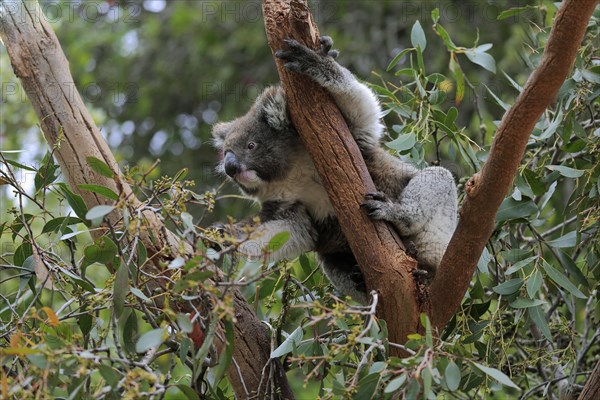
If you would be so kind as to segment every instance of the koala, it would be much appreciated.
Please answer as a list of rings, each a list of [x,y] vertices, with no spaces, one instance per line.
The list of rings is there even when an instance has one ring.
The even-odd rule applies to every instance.
[[[238,250],[248,257],[260,257],[268,254],[270,262],[292,258],[309,251],[316,251],[324,272],[336,290],[362,303],[368,302],[364,279],[340,226],[331,203],[309,155],[289,117],[282,87],[273,86],[266,89],[257,99],[247,114],[232,121],[214,125],[212,133],[214,146],[222,154],[217,170],[236,183],[244,193],[260,201],[259,223],[249,229],[250,222],[242,222],[225,227],[227,233],[244,241]],[[455,182],[450,172],[442,167],[429,167],[421,170],[388,153],[379,143],[384,131],[381,108],[375,95],[368,87],[357,80],[351,72],[336,62],[337,51],[331,49],[333,42],[330,37],[320,37],[321,50],[315,51],[291,39],[285,41],[286,48],[275,53],[287,69],[306,75],[323,87],[332,95],[358,145],[378,192],[366,194],[362,206],[372,218],[391,222],[417,260],[420,269],[433,273],[439,264],[456,226],[457,194]],[[269,253],[267,246],[279,232],[289,232],[289,240]]]

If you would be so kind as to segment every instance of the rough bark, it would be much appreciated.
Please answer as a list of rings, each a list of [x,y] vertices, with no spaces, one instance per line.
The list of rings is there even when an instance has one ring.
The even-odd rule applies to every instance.
[[[595,400],[600,399],[600,360],[599,360],[591,374],[588,378],[582,391],[577,400]]]
[[[496,133],[488,158],[481,171],[472,177],[467,186],[467,195],[460,211],[460,221],[429,290],[430,294],[432,324],[440,329],[444,327],[458,308],[468,287],[473,273],[485,245],[494,229],[496,212],[511,186],[524,153],[530,134],[543,111],[554,101],[559,89],[569,73],[582,40],[590,17],[598,2],[597,0],[567,0],[562,3],[557,15],[540,64],[529,78],[514,105],[503,117]]]
[[[51,147],[55,149],[54,154],[71,189],[82,196],[88,208],[105,203],[106,199],[91,192],[79,189],[79,184],[92,184],[104,186],[120,194],[120,198],[126,202],[133,216],[142,203],[134,196],[130,187],[121,179],[117,163],[78,93],[69,69],[68,62],[52,29],[47,22],[36,1],[2,1],[3,12],[0,18],[0,36],[7,49],[14,72],[19,77],[39,119],[43,133]],[[267,394],[266,376],[261,386],[265,365],[270,362],[270,338],[264,326],[248,305],[239,291],[233,290],[236,317],[233,361],[229,371],[229,377],[238,398],[265,398]],[[182,253],[192,254],[191,246],[179,240],[176,235],[169,231],[153,212],[147,210],[143,212],[148,229],[155,235],[154,243],[146,234],[140,237],[150,256],[156,255],[163,261]],[[293,398],[284,373],[280,366],[274,363],[270,366],[277,369],[274,374],[276,398]],[[93,171],[86,161],[87,157],[94,157],[104,161],[118,177],[113,179],[102,176]],[[120,212],[113,212],[108,217],[110,223],[117,224],[121,218]],[[156,262],[153,271],[148,271],[159,276],[166,271]],[[187,303],[174,306],[184,311],[190,311]],[[156,282],[161,287],[163,282]]]
[[[408,334],[419,331],[419,312],[417,290],[411,271],[415,268],[415,262],[403,252],[399,238],[385,222],[371,220],[360,206],[366,193],[375,191],[375,187],[359,150],[337,106],[327,91],[306,77],[286,70],[281,61],[276,59],[277,67],[292,121],[308,150],[330,198],[345,235],[365,277],[367,289],[377,291],[380,300],[376,315],[387,322],[390,341],[404,344]],[[262,4],[268,43],[273,52],[284,47],[283,39],[292,38],[312,48],[317,48],[319,34],[306,1],[292,0],[265,0]]]

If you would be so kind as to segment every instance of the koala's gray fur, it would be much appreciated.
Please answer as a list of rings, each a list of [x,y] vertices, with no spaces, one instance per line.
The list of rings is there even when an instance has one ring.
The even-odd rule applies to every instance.
[[[367,303],[364,280],[340,227],[327,194],[323,187],[314,165],[289,118],[282,89],[274,85],[261,94],[247,114],[230,122],[216,124],[213,129],[214,144],[224,157],[218,167],[219,171],[227,174],[245,192],[261,202],[260,224],[253,229],[240,251],[248,256],[258,257],[264,254],[266,246],[277,233],[289,231],[289,239],[283,246],[269,254],[271,261],[295,257],[304,252],[316,251],[322,263],[324,271],[336,289],[360,302]],[[445,168],[431,167],[420,170],[389,154],[379,144],[383,131],[380,106],[373,92],[333,59],[338,53],[331,49],[332,41],[327,37],[321,37],[321,51],[313,51],[293,40],[286,40],[287,49],[276,53],[288,69],[308,75],[331,93],[343,115],[362,153],[368,169],[379,192],[367,194],[363,206],[372,217],[393,223],[422,268],[433,272],[439,264],[456,225],[457,193],[452,175]],[[244,236],[243,222],[231,227],[230,234]]]

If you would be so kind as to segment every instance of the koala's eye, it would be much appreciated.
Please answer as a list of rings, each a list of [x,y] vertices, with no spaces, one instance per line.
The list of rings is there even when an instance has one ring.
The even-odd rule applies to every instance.
[[[256,143],[251,141],[252,142],[248,142],[247,147],[248,150],[252,150],[256,147]]]

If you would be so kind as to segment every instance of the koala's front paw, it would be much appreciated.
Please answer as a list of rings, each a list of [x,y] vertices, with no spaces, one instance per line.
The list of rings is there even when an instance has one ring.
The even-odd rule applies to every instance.
[[[288,39],[284,40],[286,46],[285,50],[280,50],[275,53],[275,56],[283,61],[286,68],[292,71],[305,74],[322,84],[333,81],[339,78],[334,59],[339,53],[335,50],[330,50],[333,42],[329,37],[320,37],[321,47],[319,51],[315,51],[292,39]]]
[[[303,45],[297,41],[292,39],[285,39],[284,41],[287,47],[286,50],[280,50],[275,53],[276,57],[284,61],[284,66],[288,69],[296,72],[305,73],[319,60],[319,54]]]
[[[383,220],[389,220],[392,212],[392,204],[384,193],[380,192],[375,192],[373,193],[367,193],[365,196],[365,202],[361,204],[361,207],[365,209],[368,213],[371,218]]]

